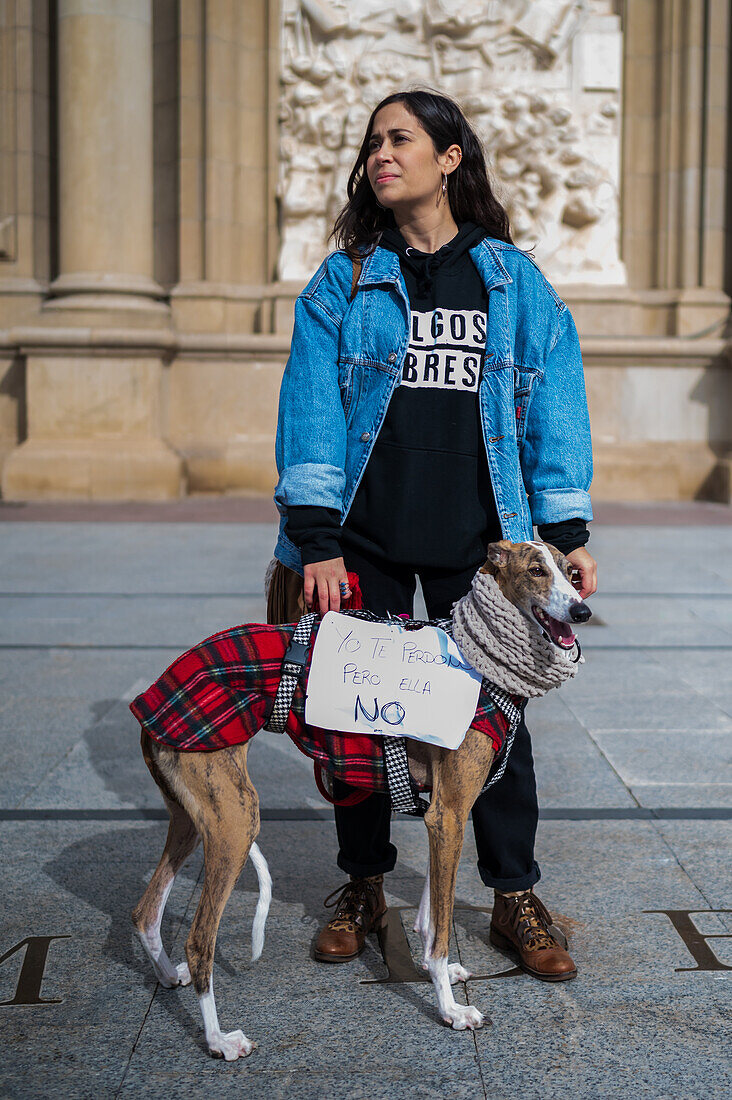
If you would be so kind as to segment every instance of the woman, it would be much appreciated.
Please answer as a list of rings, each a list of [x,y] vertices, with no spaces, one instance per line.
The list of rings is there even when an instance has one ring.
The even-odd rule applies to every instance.
[[[445,616],[466,591],[492,540],[530,541],[536,523],[541,537],[568,554],[583,598],[596,590],[596,564],[587,551],[591,446],[580,351],[572,316],[529,256],[511,242],[507,215],[492,193],[480,144],[458,106],[446,97],[420,91],[389,95],[374,111],[348,185],[348,200],[333,231],[340,250],[328,257],[297,300],[291,353],[282,381],[276,449],[279,479],[275,495],[282,519],[276,553],[280,564],[279,592],[288,602],[270,601],[271,622],[294,617],[301,603],[337,611],[348,592],[347,571],[358,573],[365,606],[378,614],[411,612],[418,575],[430,617]],[[475,802],[473,817],[481,879],[496,892],[490,934],[511,942],[520,966],[540,980],[574,978],[575,964],[549,931],[551,917],[531,889],[541,876],[533,851],[538,811],[529,732],[522,724],[503,779]],[[336,962],[355,958],[385,909],[382,875],[393,868],[397,851],[390,842],[389,797],[373,794],[359,805],[335,807],[340,866],[351,878],[336,899],[336,913],[316,940],[315,958]]]

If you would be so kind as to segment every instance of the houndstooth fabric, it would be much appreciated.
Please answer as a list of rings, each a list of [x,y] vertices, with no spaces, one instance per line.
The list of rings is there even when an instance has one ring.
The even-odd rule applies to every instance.
[[[394,812],[423,816],[428,806],[427,802],[418,796],[409,771],[405,737],[383,736],[383,752],[390,799]]]
[[[514,703],[514,698],[496,685],[484,680],[484,685],[487,689],[488,694],[508,721],[508,732],[501,751],[499,764],[480,792],[481,794],[500,780],[505,772],[518,727],[522,716],[522,709]]]
[[[295,691],[304,667],[306,652],[313,626],[317,616],[315,612],[304,614],[295,627],[290,645],[283,661],[281,678],[275,698],[271,714],[267,723],[263,728],[267,731],[281,734],[285,731]],[[302,661],[287,660],[293,647],[301,647],[305,651]]]
[[[438,618],[426,620],[420,620],[394,615],[381,616],[364,609],[351,610],[346,608],[342,613],[350,617],[357,618],[370,622],[380,623],[389,622],[399,626],[408,631],[417,630],[426,626],[430,626],[439,628],[452,637],[452,618]]]

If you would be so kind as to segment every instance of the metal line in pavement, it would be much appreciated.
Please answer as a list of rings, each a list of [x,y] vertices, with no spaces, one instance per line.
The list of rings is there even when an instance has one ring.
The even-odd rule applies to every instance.
[[[600,807],[557,807],[540,809],[540,818],[549,821],[635,821],[658,820],[697,821],[706,820],[732,820],[732,807]],[[0,821],[9,822],[62,821],[117,821],[121,822],[148,821],[164,821],[168,819],[167,811],[162,808],[87,809],[83,808],[55,809],[0,809]],[[304,808],[260,808],[261,819],[267,821],[332,821],[331,809]],[[418,821],[418,818],[406,817],[407,821]]]

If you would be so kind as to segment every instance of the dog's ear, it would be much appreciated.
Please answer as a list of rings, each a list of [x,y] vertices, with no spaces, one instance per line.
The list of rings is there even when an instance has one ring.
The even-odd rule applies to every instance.
[[[513,545],[509,540],[502,540],[488,545],[487,550],[487,560],[480,570],[481,572],[496,575],[501,567],[507,563],[511,549]]]

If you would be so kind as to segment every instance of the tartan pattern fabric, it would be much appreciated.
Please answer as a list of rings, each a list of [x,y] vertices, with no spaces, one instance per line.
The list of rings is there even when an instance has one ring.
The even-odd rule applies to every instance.
[[[247,624],[216,633],[177,658],[156,682],[129,705],[144,730],[156,741],[180,751],[213,751],[244,743],[264,727],[270,717],[281,676],[282,663],[296,624],[277,625]],[[343,733],[307,725],[304,718],[306,682],[318,621],[313,628],[305,672],[296,685],[285,729],[298,748],[336,778],[355,787],[385,793],[388,789],[382,738],[363,734]],[[490,685],[484,680],[472,725],[491,738],[496,753],[500,752],[509,724],[490,696]]]

